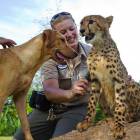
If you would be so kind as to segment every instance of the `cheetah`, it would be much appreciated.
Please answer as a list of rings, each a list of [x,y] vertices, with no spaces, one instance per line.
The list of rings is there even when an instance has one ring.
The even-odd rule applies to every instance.
[[[122,139],[125,135],[125,127],[128,122],[138,121],[140,117],[140,85],[132,79],[130,79],[126,68],[123,63],[120,57],[120,54],[115,43],[111,37],[109,30],[111,24],[113,20],[113,15],[105,18],[99,15],[90,15],[85,17],[81,20],[80,27],[80,34],[85,37],[85,41],[93,46],[88,56],[87,61],[88,69],[90,74],[91,84],[91,92],[88,105],[88,109],[87,114],[85,118],[82,122],[78,123],[77,128],[80,131],[86,130],[91,125],[92,121],[95,116],[96,112],[96,108],[97,102],[101,107],[106,116],[113,118],[114,125],[113,132],[113,136],[117,139]]]

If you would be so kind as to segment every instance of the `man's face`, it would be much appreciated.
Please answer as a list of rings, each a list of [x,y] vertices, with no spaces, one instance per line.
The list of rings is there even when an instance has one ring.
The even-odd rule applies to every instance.
[[[59,31],[62,35],[63,34],[67,41],[69,46],[76,50],[77,50],[78,46],[78,33],[77,28],[75,24],[72,19],[66,19],[54,25],[55,30]]]

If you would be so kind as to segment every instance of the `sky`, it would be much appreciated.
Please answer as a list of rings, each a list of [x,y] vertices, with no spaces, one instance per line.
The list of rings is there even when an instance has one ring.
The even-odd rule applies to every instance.
[[[128,71],[128,73],[132,76],[134,80],[139,81],[140,79],[140,34],[139,36],[140,30],[140,15],[139,0],[26,0],[22,1],[18,0],[0,0],[0,36],[12,39],[18,43],[16,44],[21,44],[27,41],[41,32],[44,24],[48,23],[51,17],[58,12],[65,11],[70,12],[73,16],[75,20],[78,27],[81,19],[87,15],[96,14],[101,15],[105,17],[112,15],[114,17],[113,22],[110,28],[110,32],[112,37],[116,43],[118,48],[120,52],[121,58]]]

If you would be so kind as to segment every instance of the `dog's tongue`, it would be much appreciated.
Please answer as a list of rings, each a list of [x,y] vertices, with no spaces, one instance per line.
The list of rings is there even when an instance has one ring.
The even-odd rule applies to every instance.
[[[64,61],[65,58],[61,53],[57,52],[56,54],[59,59],[63,59]]]

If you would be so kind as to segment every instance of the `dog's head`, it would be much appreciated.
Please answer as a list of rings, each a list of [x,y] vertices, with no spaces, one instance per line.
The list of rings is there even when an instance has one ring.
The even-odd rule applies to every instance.
[[[85,37],[85,41],[88,43],[94,44],[93,43],[94,41],[100,37],[103,37],[103,34],[109,31],[109,28],[112,22],[113,18],[113,16],[110,16],[105,18],[99,15],[90,15],[85,17],[81,20],[80,25],[80,32],[81,36],[84,36]]]
[[[47,31],[46,29],[43,33],[43,36],[45,44],[47,48],[46,50],[47,52],[47,56],[48,54],[49,58],[51,58],[55,60],[60,63],[64,63],[64,60],[69,59],[70,59],[74,58],[77,54],[75,50],[73,48],[69,47],[65,38],[62,34],[57,31],[49,29]]]

